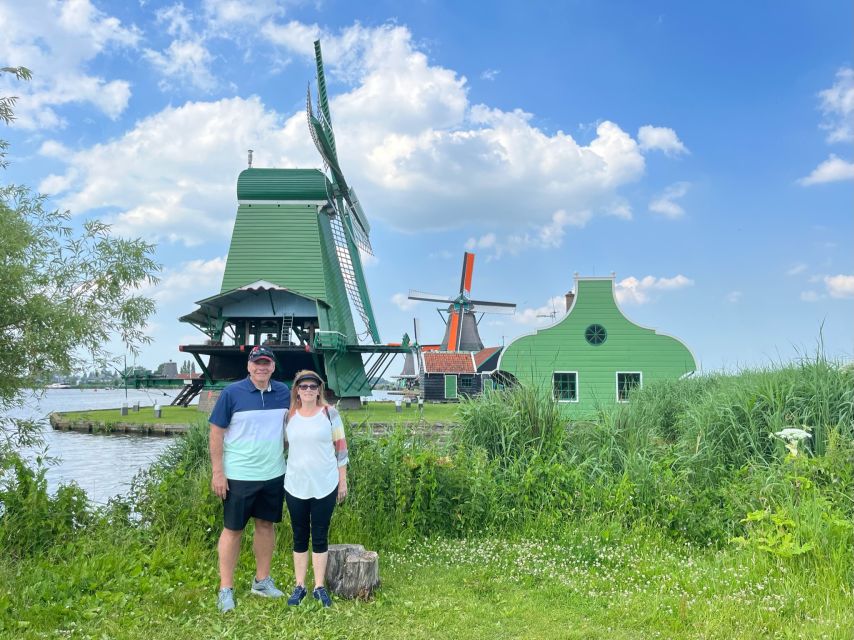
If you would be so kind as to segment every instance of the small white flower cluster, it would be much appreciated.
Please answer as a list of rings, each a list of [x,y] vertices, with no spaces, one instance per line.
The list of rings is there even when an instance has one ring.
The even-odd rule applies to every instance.
[[[798,443],[808,439],[812,436],[806,428],[789,427],[772,434],[776,437],[782,440],[786,443],[786,448],[792,456],[798,456]]]

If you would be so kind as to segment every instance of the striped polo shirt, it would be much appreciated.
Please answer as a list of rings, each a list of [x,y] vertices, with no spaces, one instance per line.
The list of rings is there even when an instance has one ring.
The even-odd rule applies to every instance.
[[[237,480],[268,480],[285,474],[285,462],[283,448],[284,435],[283,431],[284,419],[290,404],[290,390],[286,384],[272,380],[266,390],[259,390],[248,377],[230,385],[221,392],[210,417],[210,422],[215,426],[226,429],[224,440],[223,463],[226,478]]]

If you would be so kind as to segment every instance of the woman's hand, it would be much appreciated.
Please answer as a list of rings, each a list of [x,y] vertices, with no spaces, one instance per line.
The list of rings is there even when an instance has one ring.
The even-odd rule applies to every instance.
[[[339,478],[337,499],[337,503],[340,504],[345,500],[348,494],[347,478],[345,474],[341,474]]]

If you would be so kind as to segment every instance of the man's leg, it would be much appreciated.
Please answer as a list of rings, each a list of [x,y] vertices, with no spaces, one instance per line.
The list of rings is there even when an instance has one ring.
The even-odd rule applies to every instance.
[[[256,580],[260,581],[270,576],[271,572],[271,562],[275,544],[275,534],[274,523],[257,518],[254,519],[255,525],[255,529],[253,541],[253,547],[256,563]]]
[[[239,555],[242,534],[243,530],[232,530],[225,527],[221,534],[218,544],[219,568],[221,581],[220,588],[233,588],[233,579],[235,570]]]

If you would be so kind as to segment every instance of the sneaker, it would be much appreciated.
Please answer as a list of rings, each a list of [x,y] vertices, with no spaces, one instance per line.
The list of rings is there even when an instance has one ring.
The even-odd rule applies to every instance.
[[[318,586],[313,591],[313,596],[315,599],[320,601],[323,607],[332,607],[332,600],[323,586]]]
[[[271,577],[269,576],[260,581],[254,578],[252,584],[251,593],[262,597],[277,598],[281,597],[285,594],[275,587],[274,583]]]
[[[292,595],[288,598],[287,603],[290,606],[298,606],[306,595],[307,591],[304,586],[300,585],[296,585],[293,590]]]
[[[233,594],[233,589],[227,587],[219,589],[217,606],[219,611],[223,613],[233,610],[235,608],[235,604]]]

